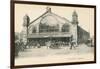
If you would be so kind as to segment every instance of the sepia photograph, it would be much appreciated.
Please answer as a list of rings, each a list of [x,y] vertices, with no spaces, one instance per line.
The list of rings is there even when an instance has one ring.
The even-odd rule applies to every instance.
[[[95,62],[96,56],[95,51],[96,53],[96,43],[95,45],[96,40],[95,35],[96,37],[95,24],[95,6],[89,5],[91,6],[79,5],[69,5],[68,3],[68,6],[64,4],[58,4],[58,5],[50,3],[44,3],[32,2],[34,3],[21,2],[21,3],[16,1],[13,5],[13,22],[12,20],[13,26],[13,36],[15,37],[12,37],[13,43],[13,47],[10,49],[13,49],[13,54],[11,55],[13,58],[14,66],[18,66],[33,65],[33,66],[38,65],[43,65],[48,64],[46,65],[54,64],[65,63],[63,64],[79,63],[79,64],[83,62]]]

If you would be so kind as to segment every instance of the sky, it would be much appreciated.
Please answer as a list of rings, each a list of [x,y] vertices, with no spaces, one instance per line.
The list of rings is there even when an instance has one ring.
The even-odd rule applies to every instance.
[[[79,23],[78,25],[88,32],[90,32],[90,36],[93,36],[94,34],[94,9],[93,8],[89,8],[75,7],[71,7],[65,6],[67,7],[63,6],[54,6],[48,5],[50,6],[46,5],[39,5],[29,4],[31,5],[27,4],[15,4],[15,32],[21,32],[21,31],[23,28],[22,23],[23,25],[23,18],[26,14],[30,17],[30,21],[32,21],[41,15],[45,12],[46,12],[46,7],[50,7],[52,12],[62,17],[64,17],[70,21],[72,21],[72,15],[73,11],[76,11],[78,15],[78,19]]]

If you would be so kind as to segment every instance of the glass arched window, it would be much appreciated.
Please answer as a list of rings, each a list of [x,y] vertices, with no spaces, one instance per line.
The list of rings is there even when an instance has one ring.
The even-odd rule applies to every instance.
[[[59,25],[58,24],[55,26],[48,26],[48,32],[58,32],[59,30]]]
[[[40,32],[58,32],[59,30],[59,26],[58,21],[55,17],[51,15],[46,15],[48,16],[43,17],[40,22],[39,29]]]
[[[36,28],[34,26],[32,29],[32,33],[36,33]]]
[[[70,30],[70,26],[68,24],[64,24],[62,27],[62,32],[69,32]]]
[[[42,32],[48,32],[48,26],[45,24],[41,24],[40,22],[39,26],[39,30],[40,34]]]
[[[58,24],[55,26],[50,26],[45,24],[41,24],[40,22],[39,29],[40,34],[42,32],[58,32],[59,30],[59,25]]]

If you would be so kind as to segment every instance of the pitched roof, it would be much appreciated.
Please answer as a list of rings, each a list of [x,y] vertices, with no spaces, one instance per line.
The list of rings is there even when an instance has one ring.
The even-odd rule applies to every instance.
[[[53,18],[55,18],[58,21],[58,23],[62,23],[63,25],[64,23],[72,23],[67,19],[66,18],[62,17],[52,12],[51,10],[49,11],[44,12],[42,15],[39,16],[38,18],[35,19],[36,19],[30,22],[29,26],[30,25],[34,23],[40,19],[40,20],[43,19],[45,17],[47,18],[48,16],[51,16],[53,20],[51,20],[52,21],[54,20]],[[49,21],[50,21],[50,20]]]

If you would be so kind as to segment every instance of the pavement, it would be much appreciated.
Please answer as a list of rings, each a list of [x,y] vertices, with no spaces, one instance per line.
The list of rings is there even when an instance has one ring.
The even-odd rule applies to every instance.
[[[47,64],[56,63],[61,63],[76,62],[80,62],[89,61],[93,61],[94,59],[94,47],[88,47],[87,45],[83,44],[79,45],[78,47],[71,49],[73,50],[68,49],[71,47],[68,47],[68,46],[57,49],[53,49],[45,47],[45,46],[41,48],[33,48],[27,49],[23,52],[20,52],[19,54],[19,58],[18,56],[15,60],[15,65],[26,65],[30,64],[28,65],[33,64],[31,65],[40,64],[45,64],[49,63]]]

